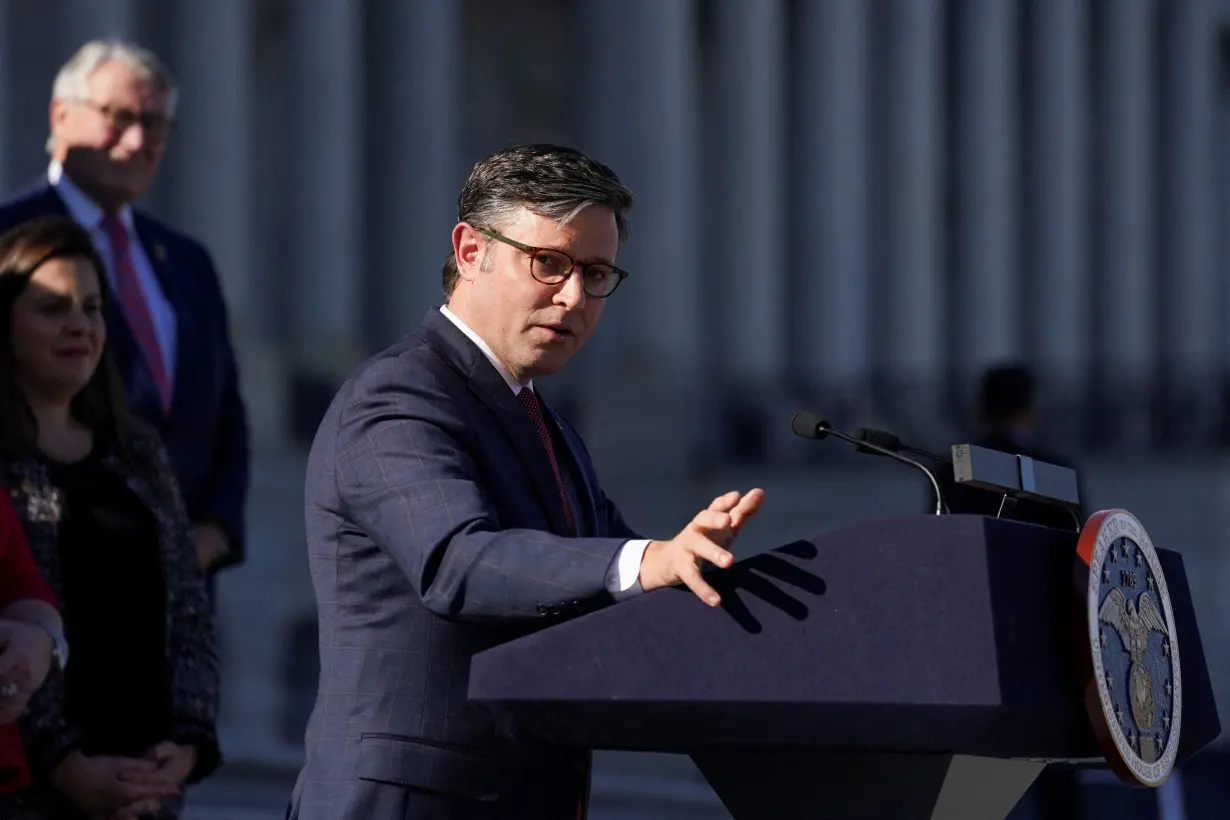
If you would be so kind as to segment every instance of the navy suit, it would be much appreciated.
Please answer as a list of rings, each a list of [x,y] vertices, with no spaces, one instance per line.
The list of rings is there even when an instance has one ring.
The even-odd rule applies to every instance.
[[[568,538],[558,488],[545,449],[521,403],[484,354],[439,311],[432,310],[415,333],[364,363],[340,390],[323,419],[309,457],[306,486],[306,522],[310,567],[318,603],[321,673],[317,702],[306,731],[306,760],[295,788],[289,817],[301,820],[398,820],[418,818],[461,820],[574,820],[587,780],[588,750],[561,749],[533,743],[467,701],[470,658],[478,652],[613,600],[605,585],[608,570],[621,545],[636,536],[601,490],[592,464],[576,431],[548,408],[546,413],[580,537]]]
[[[236,360],[230,341],[227,314],[219,281],[207,251],[201,244],[140,212],[134,211],[135,230],[164,292],[175,313],[178,337],[175,385],[170,416],[163,414],[154,379],[114,297],[109,301],[107,323],[109,344],[126,390],[130,409],[157,429],[161,435],[193,523],[219,523],[227,534],[232,552],[215,568],[243,561],[246,498],[249,479],[249,447],[245,409],[240,398]],[[70,216],[56,189],[45,183],[0,206],[0,233],[36,217]]]

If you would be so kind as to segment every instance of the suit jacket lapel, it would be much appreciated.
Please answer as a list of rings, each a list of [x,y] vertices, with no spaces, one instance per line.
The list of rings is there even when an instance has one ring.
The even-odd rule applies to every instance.
[[[503,431],[510,439],[532,479],[532,485],[550,522],[552,532],[562,534],[568,531],[549,458],[525,409],[495,368],[478,348],[438,310],[432,309],[425,318],[419,332],[445,357],[448,362],[466,376],[470,389],[491,411]]]

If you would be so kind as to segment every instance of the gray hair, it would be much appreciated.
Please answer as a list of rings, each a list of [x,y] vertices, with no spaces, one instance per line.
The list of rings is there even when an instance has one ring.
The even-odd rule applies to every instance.
[[[612,169],[574,149],[548,144],[518,146],[491,154],[475,164],[458,197],[458,220],[479,227],[493,229],[514,218],[522,208],[565,225],[592,204],[607,207],[614,213],[620,245],[626,241],[629,229],[626,213],[633,205],[634,195],[619,179]],[[457,283],[458,273],[455,256],[450,253],[443,267],[442,285],[445,298],[449,298]]]
[[[169,72],[161,61],[149,50],[130,42],[115,39],[91,40],[79,48],[61,68],[54,79],[51,99],[69,102],[87,100],[89,92],[88,83],[95,71],[104,64],[111,61],[118,61],[131,69],[143,80],[151,84],[154,88],[167,94],[170,112],[173,117],[178,101],[178,90]],[[49,136],[46,147],[49,152],[53,150],[53,138]]]

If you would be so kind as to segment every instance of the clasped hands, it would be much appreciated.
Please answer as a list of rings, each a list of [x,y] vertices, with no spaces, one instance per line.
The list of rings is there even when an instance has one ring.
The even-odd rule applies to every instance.
[[[729,549],[744,523],[759,510],[764,498],[764,490],[757,488],[744,493],[732,491],[720,496],[701,512],[674,538],[668,541],[652,541],[647,545],[642,558],[639,580],[644,591],[682,583],[708,605],[717,606],[721,601],[719,594],[702,578],[702,561],[721,568],[733,565],[734,558]]]
[[[196,765],[196,751],[194,747],[177,744],[167,741],[152,747],[143,758],[108,756],[88,756],[78,751],[73,752],[53,773],[51,783],[93,820],[138,820],[141,816],[156,813],[164,799],[176,796]]]

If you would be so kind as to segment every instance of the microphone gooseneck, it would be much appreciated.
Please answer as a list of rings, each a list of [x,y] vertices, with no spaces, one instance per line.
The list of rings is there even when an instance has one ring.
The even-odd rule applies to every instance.
[[[892,432],[872,428],[860,427],[854,435],[861,442],[868,442],[879,445],[897,452],[905,453],[941,464],[951,464],[951,459],[922,449],[910,446],[902,442],[901,438]]]
[[[854,445],[860,451],[870,451],[908,465],[923,472],[931,482],[936,498],[936,515],[944,514],[943,496],[938,482],[933,472],[920,462],[910,458],[872,441],[859,439],[841,432],[832,428],[828,421],[813,413],[799,412],[792,417],[792,431],[801,437],[819,440],[831,435]]]

